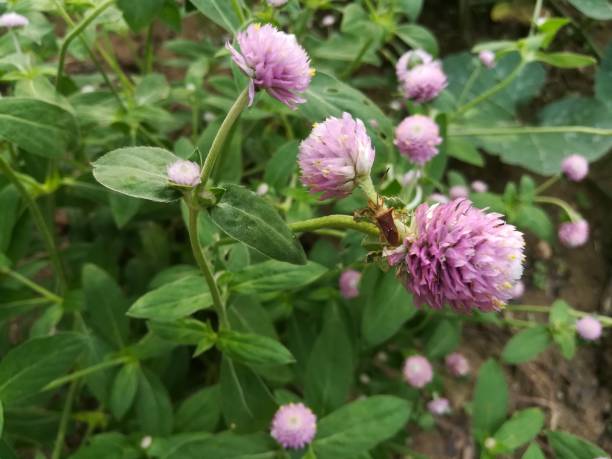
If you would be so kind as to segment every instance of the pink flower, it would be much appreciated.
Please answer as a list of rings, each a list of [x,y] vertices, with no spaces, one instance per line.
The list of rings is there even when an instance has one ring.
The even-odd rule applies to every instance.
[[[489,50],[484,50],[479,53],[478,57],[481,63],[486,67],[490,69],[495,67],[495,53]]]
[[[353,119],[349,113],[343,113],[342,118],[329,117],[323,123],[315,124],[311,134],[300,144],[298,161],[301,172],[301,182],[313,192],[323,192],[322,198],[339,197],[344,197],[350,194],[361,178],[368,177],[375,157],[375,152],[370,138],[362,121],[358,119]]]
[[[437,97],[447,85],[447,78],[442,68],[441,62],[432,58],[429,54],[422,50],[410,51],[401,56],[396,65],[396,72],[397,76],[406,98],[417,103],[424,103],[432,100]]]
[[[249,100],[252,105],[256,89],[263,88],[273,97],[292,108],[306,101],[299,96],[307,89],[314,74],[314,70],[309,67],[310,61],[305,49],[298,44],[294,35],[285,33],[268,24],[262,26],[258,24],[251,24],[244,32],[238,33],[236,38],[240,49],[240,53],[228,42],[225,46],[230,52],[234,61],[250,79],[249,90]]]
[[[449,202],[449,198],[446,196],[442,194],[438,193],[432,193],[428,198],[428,200],[434,203],[444,204]]]
[[[178,185],[194,187],[200,183],[200,166],[195,162],[184,160],[178,160],[168,166],[167,171],[168,177],[170,181]]]
[[[317,427],[316,423],[317,421],[316,417],[312,411],[302,403],[290,403],[280,407],[277,411],[273,419],[271,427],[271,436],[281,445],[287,449],[300,449],[311,443],[316,433]]]
[[[522,297],[524,293],[525,289],[524,283],[521,281],[519,281],[514,285],[512,293],[512,298],[515,299]]]
[[[470,371],[470,366],[469,362],[465,356],[457,352],[446,355],[445,362],[447,369],[452,375],[457,376],[466,376]]]
[[[429,361],[424,357],[420,355],[416,355],[406,358],[403,369],[403,374],[407,383],[416,388],[421,388],[428,384],[433,378],[433,369]]]
[[[330,27],[334,25],[336,21],[336,19],[333,14],[328,14],[323,17],[321,21],[321,25],[324,27]]]
[[[466,312],[476,309],[483,311],[499,310],[512,296],[513,287],[523,274],[524,242],[523,235],[513,226],[505,223],[499,213],[488,213],[473,207],[468,199],[459,199],[449,203],[431,206],[422,203],[416,210],[413,224],[416,232],[405,239],[402,246],[385,252],[389,265],[398,267],[398,274],[412,294],[417,305],[426,304],[435,309],[441,309],[446,303],[457,311]]]
[[[267,194],[269,190],[269,185],[266,183],[263,183],[259,184],[256,190],[256,194],[259,196],[263,196]]]
[[[561,167],[562,171],[570,181],[578,182],[582,180],[587,176],[589,169],[588,162],[585,157],[577,154],[573,154],[565,158],[562,163]]]
[[[9,12],[4,14],[0,15],[0,27],[9,28],[25,27],[29,24],[29,20],[26,17],[14,12]]]
[[[558,238],[563,245],[570,248],[575,248],[583,245],[588,241],[589,235],[589,226],[587,220],[580,220],[575,222],[565,222],[560,225],[558,231]]]
[[[339,285],[341,293],[344,298],[349,299],[355,298],[359,296],[359,283],[361,279],[361,273],[355,270],[345,270],[341,275],[339,281]]]
[[[488,191],[488,186],[484,181],[476,180],[471,183],[471,186],[474,192],[480,193],[484,193]]]
[[[442,415],[450,413],[450,404],[448,399],[444,398],[437,398],[432,400],[427,403],[427,407],[430,413],[436,415]]]
[[[465,186],[459,185],[455,185],[449,189],[449,195],[451,199],[465,198],[469,196],[469,191]]]
[[[438,150],[437,146],[443,142],[441,136],[440,138],[438,125],[429,117],[422,115],[414,115],[406,118],[399,124],[395,131],[395,139],[394,143],[402,154],[415,163],[419,165],[423,165],[433,157],[438,154]]]
[[[602,332],[602,326],[601,322],[594,317],[590,316],[585,316],[576,322],[576,331],[583,339],[591,341],[596,340],[601,336]]]

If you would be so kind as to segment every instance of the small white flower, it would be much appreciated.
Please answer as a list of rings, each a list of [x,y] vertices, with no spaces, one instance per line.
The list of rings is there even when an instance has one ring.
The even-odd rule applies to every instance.
[[[153,440],[151,436],[146,436],[141,439],[140,447],[143,449],[148,449],[151,445]]]
[[[0,27],[10,28],[23,27],[27,26],[29,24],[29,20],[26,17],[14,12],[11,12],[0,15]]]

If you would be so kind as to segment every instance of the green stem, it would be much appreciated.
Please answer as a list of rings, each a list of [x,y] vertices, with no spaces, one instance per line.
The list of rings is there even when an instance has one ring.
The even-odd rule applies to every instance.
[[[198,234],[198,209],[194,207],[192,203],[187,202],[189,210],[189,218],[188,229],[192,252],[209,288],[213,300],[213,304],[219,315],[221,323],[225,326],[229,326],[225,305],[221,296],[218,286],[208,262],[200,246]]]
[[[378,203],[378,195],[371,179],[371,176],[368,176],[357,178],[357,183],[368,199],[370,201],[374,203]]]
[[[240,94],[228,112],[213,141],[202,168],[201,181],[200,187],[203,188],[211,175],[216,162],[222,150],[222,148],[231,129],[248,102],[248,88],[245,88]]]
[[[0,156],[0,169],[13,184],[22,196],[26,203],[31,213],[37,227],[42,236],[52,263],[60,288],[63,293],[67,286],[67,279],[62,261],[53,236],[46,223],[42,213],[35,200],[26,189],[15,172],[2,156]]]
[[[517,135],[539,134],[562,133],[567,133],[571,132],[578,133],[605,136],[612,136],[612,129],[596,128],[584,126],[525,126],[523,127],[473,128],[461,129],[450,129],[448,135],[453,137],[472,136],[494,136]]]
[[[459,107],[453,115],[455,116],[459,116],[484,101],[495,95],[507,87],[515,78],[519,76],[526,64],[526,61],[521,60],[520,64],[503,80],[467,103]]]
[[[242,25],[245,22],[246,18],[245,18],[243,10],[238,1],[239,0],[232,0],[232,7],[237,15]]]
[[[17,272],[7,268],[3,268],[5,269],[0,269],[0,273],[4,273],[29,288],[33,291],[40,294],[44,298],[54,303],[60,304],[64,301],[60,296],[56,295],[50,291],[43,287],[37,284],[26,277]]]
[[[573,209],[569,205],[569,204],[562,200],[557,198],[545,196],[534,196],[534,202],[538,203],[555,205],[563,209],[569,217],[571,221],[575,222],[581,220],[580,215]]]
[[[535,305],[512,305],[508,307],[511,311],[522,312],[530,312],[550,314],[551,309],[549,306]],[[596,314],[591,313],[578,310],[571,308],[570,310],[570,314],[576,317],[580,317],[591,316],[595,318],[599,321],[606,326],[612,326],[612,317]]]
[[[77,394],[79,385],[78,381],[73,381],[69,389],[64,406],[54,446],[51,457],[51,459],[60,459],[64,444],[64,440],[70,419],[73,404]]]
[[[149,27],[147,32],[144,61],[144,73],[148,74],[152,73],[153,69],[153,22]]]
[[[99,4],[95,9],[94,9],[73,28],[65,38],[60,49],[56,80],[56,89],[58,89],[60,84],[68,48],[71,42],[81,34],[97,17],[113,4],[115,0],[107,0]]]
[[[341,75],[341,78],[344,79],[348,78],[359,66],[361,63],[363,58],[373,42],[373,38],[369,38],[364,44],[360,50],[357,55],[351,63]]]
[[[457,101],[457,104],[460,105],[465,97],[467,95],[480,74],[482,67],[481,65],[477,65],[467,81]]]
[[[537,195],[541,193],[557,182],[560,176],[559,175],[555,175],[550,177],[536,188],[535,190],[535,194]]]
[[[373,224],[365,222],[356,222],[351,216],[345,215],[330,215],[328,216],[320,217],[292,223],[287,226],[294,232],[310,232],[322,229],[332,229],[343,230],[350,229],[358,231],[370,236],[379,236],[379,229]]]
[[[536,0],[536,3],[533,12],[531,23],[530,25],[529,36],[532,36],[535,31],[537,25],[537,21],[539,20],[543,3],[543,0]]]
[[[126,363],[130,361],[132,357],[123,356],[111,360],[94,365],[53,380],[43,387],[42,392],[55,389],[67,383],[72,382],[105,369]]]

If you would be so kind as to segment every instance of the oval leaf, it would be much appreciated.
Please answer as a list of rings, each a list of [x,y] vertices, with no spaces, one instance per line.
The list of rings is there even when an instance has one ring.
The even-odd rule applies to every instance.
[[[508,405],[508,387],[502,370],[498,363],[494,360],[490,359],[481,366],[475,388],[473,403],[473,430],[476,438],[483,440],[497,430],[504,421],[507,415]]]
[[[274,260],[270,260],[265,262],[252,265],[238,272],[233,274],[230,283],[230,289],[238,293],[245,294],[280,292],[297,289],[301,288],[315,281],[326,272],[326,268],[314,262],[309,262],[304,265],[294,265]]]
[[[513,336],[506,345],[502,353],[502,358],[506,363],[515,364],[523,363],[533,359],[547,348],[551,343],[551,337],[547,327],[542,326],[538,326],[521,331]]]
[[[250,365],[283,365],[291,363],[295,361],[291,353],[279,342],[271,338],[260,335],[248,333],[241,333],[229,330],[224,330],[220,332],[217,345],[221,351],[225,353],[234,360],[238,362]]]
[[[497,445],[495,451],[499,453],[507,453],[516,449],[527,443],[537,436],[544,424],[544,415],[540,409],[536,408],[530,408],[515,413],[512,418],[505,422],[496,433],[494,437]]]

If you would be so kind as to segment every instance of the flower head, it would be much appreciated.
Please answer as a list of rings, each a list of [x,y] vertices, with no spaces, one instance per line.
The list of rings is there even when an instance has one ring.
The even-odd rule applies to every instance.
[[[356,298],[359,294],[359,283],[361,279],[361,273],[355,270],[345,270],[341,275],[339,281],[339,285],[341,293],[344,298],[349,299]]]
[[[429,117],[422,115],[414,115],[406,118],[399,124],[395,131],[395,144],[401,153],[413,162],[419,165],[423,165],[433,157],[438,154],[438,150],[437,146],[442,142],[437,124]]]
[[[333,14],[328,14],[324,16],[321,21],[321,25],[324,27],[330,27],[334,25],[336,21],[336,19]]]
[[[427,403],[428,410],[431,414],[438,415],[442,415],[446,414],[450,412],[450,404],[448,399],[444,398],[435,398]]]
[[[457,311],[466,312],[476,309],[483,311],[499,310],[512,296],[513,287],[523,274],[524,242],[523,235],[513,226],[505,223],[499,213],[488,213],[476,208],[466,199],[460,199],[444,204],[429,206],[423,203],[417,208],[414,217],[414,234],[408,236],[400,247],[385,252],[389,265],[398,267],[398,274],[413,295],[417,305],[426,304],[433,308],[440,309],[447,304]]]
[[[4,14],[0,15],[0,27],[9,28],[25,27],[29,24],[29,20],[26,17],[14,12],[9,12]]]
[[[300,449],[311,443],[316,433],[317,427],[316,423],[317,421],[316,417],[312,411],[302,403],[290,403],[280,407],[274,416],[271,426],[271,436],[281,445],[287,449]]]
[[[323,122],[315,125],[309,137],[300,143],[298,160],[301,173],[301,181],[313,192],[324,192],[322,198],[337,197],[344,197],[351,193],[360,178],[368,177],[375,157],[375,152],[370,138],[362,121],[351,117],[349,113],[343,113],[342,118],[330,117]]]
[[[259,196],[263,196],[267,194],[269,190],[269,185],[266,183],[263,183],[259,184],[256,190],[256,194]]]
[[[495,67],[495,53],[489,50],[484,50],[479,53],[478,57],[481,63],[486,67],[490,69],[494,67]]]
[[[574,154],[567,157],[563,160],[561,168],[563,172],[569,180],[576,182],[583,180],[587,176],[589,169],[588,162],[585,157],[577,154]]]
[[[469,191],[466,186],[460,185],[454,185],[456,186],[452,186],[449,190],[449,195],[451,199],[465,198],[469,196]]]
[[[292,108],[306,101],[300,96],[308,87],[315,71],[309,67],[310,61],[305,49],[298,44],[294,35],[285,33],[268,24],[262,26],[258,24],[252,24],[243,32],[238,33],[236,38],[240,48],[240,52],[227,42],[226,47],[230,52],[234,61],[250,79],[249,90],[249,99],[252,104],[256,89],[263,88],[273,97]]]
[[[195,186],[199,184],[201,179],[200,176],[200,166],[194,162],[186,160],[178,160],[168,166],[167,171],[168,177],[170,181],[178,185],[185,186]]]
[[[433,59],[431,55],[422,50],[410,51],[401,56],[396,65],[396,72],[397,76],[406,98],[417,103],[424,103],[432,100],[437,97],[440,93],[447,85],[447,78],[442,68],[441,62]]]
[[[429,361],[424,357],[420,355],[415,355],[406,359],[403,368],[403,374],[406,381],[412,386],[417,388],[421,388],[428,384],[433,378],[433,369]]]
[[[465,356],[457,352],[455,352],[446,356],[445,360],[445,364],[447,369],[452,375],[457,376],[466,376],[470,371],[470,366],[469,362]]]
[[[560,225],[558,231],[558,237],[561,243],[565,246],[571,248],[582,246],[588,241],[589,235],[589,226],[587,220],[580,220],[575,222],[565,222]]]
[[[471,187],[474,192],[479,193],[484,193],[488,191],[488,186],[485,182],[480,180],[476,180],[471,183]]]
[[[583,339],[592,341],[597,339],[601,336],[602,332],[602,325],[600,321],[595,318],[591,316],[585,316],[576,322],[576,331]]]

